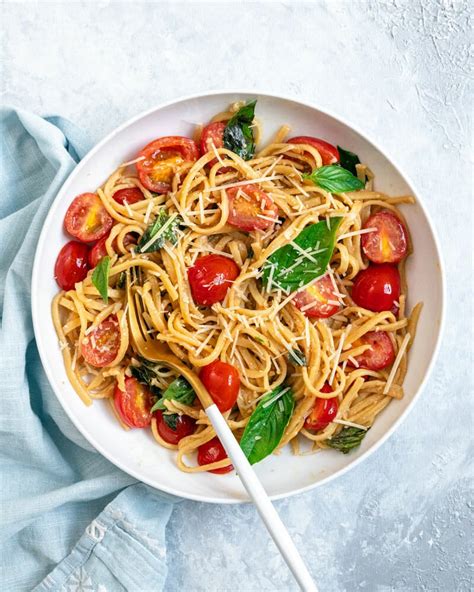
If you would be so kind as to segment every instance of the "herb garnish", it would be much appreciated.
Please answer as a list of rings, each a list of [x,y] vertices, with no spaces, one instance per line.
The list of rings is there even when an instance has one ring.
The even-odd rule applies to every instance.
[[[180,376],[173,381],[164,392],[161,393],[161,396],[152,407],[151,411],[162,410],[167,409],[163,402],[166,400],[173,400],[188,406],[193,404],[195,397],[195,393],[192,387],[184,378]]]
[[[278,249],[268,257],[263,266],[262,280],[269,290],[282,289],[288,293],[296,291],[309,283],[324,274],[332,256],[335,242],[335,233],[341,221],[341,217],[331,217],[325,220],[306,226],[303,230],[292,242]]]
[[[307,360],[305,354],[298,348],[294,348],[288,352],[288,357],[290,362],[296,365],[301,366],[307,366]]]
[[[339,146],[337,146],[339,152],[340,158],[340,166],[352,173],[355,176],[357,176],[357,172],[356,165],[360,164],[360,160],[358,156],[354,153]]]
[[[360,445],[368,430],[352,427],[346,427],[335,436],[328,440],[327,444],[331,447],[340,451],[345,454],[347,454],[352,450]]]
[[[99,262],[95,268],[92,275],[92,282],[98,291],[102,298],[107,305],[108,299],[108,282],[111,262],[110,257],[106,254]]]
[[[294,401],[293,394],[290,388],[280,385],[263,398],[258,404],[251,416],[240,441],[240,446],[251,464],[255,464],[273,452],[278,445],[289,422],[293,412],[294,406]]]
[[[349,191],[356,191],[364,188],[365,184],[348,170],[338,165],[326,165],[314,170],[311,174],[304,175],[304,178],[309,179],[316,185],[332,193],[339,193]]]
[[[257,101],[253,100],[239,109],[227,123],[224,132],[224,147],[238,155],[245,160],[250,160],[253,156],[255,152],[255,146],[253,130],[251,126],[253,122],[256,103]]]
[[[176,214],[169,215],[165,209],[161,209],[158,213],[155,219],[146,229],[139,241],[137,246],[140,253],[156,252],[163,247],[166,241],[169,241],[172,245],[176,244],[178,239],[177,232],[180,221],[180,217]]]

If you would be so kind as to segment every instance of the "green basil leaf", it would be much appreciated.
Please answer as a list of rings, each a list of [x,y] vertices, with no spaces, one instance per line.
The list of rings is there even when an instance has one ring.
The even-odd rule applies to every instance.
[[[165,209],[161,209],[152,223],[146,228],[137,245],[139,252],[144,253],[155,252],[162,248],[167,240],[173,245],[177,244],[178,237],[177,232],[180,222],[180,218],[176,214],[168,215]]]
[[[259,403],[251,416],[240,441],[240,446],[251,464],[255,464],[273,452],[278,445],[291,418],[294,407],[294,398],[291,389],[283,386],[279,386],[263,398]]]
[[[363,189],[365,185],[363,182],[346,169],[338,165],[326,165],[314,170],[310,175],[304,175],[304,178],[310,179],[314,184],[332,193],[338,193]]]
[[[107,255],[102,258],[94,269],[92,276],[92,282],[98,291],[105,303],[109,302],[108,301],[108,284],[111,261],[110,262],[110,257]]]
[[[225,128],[223,137],[224,143],[224,147],[238,155],[245,160],[250,160],[253,156],[255,152],[255,146],[253,130],[251,126],[253,122],[256,103],[258,101],[254,100],[241,107],[227,123]]]
[[[289,351],[288,355],[289,361],[296,365],[301,366],[307,366],[307,360],[305,354],[300,350],[301,349],[295,348],[290,351]]]
[[[186,379],[180,376],[174,380],[162,394],[160,399],[155,404],[152,409],[153,412],[158,409],[162,410],[167,408],[163,405],[165,400],[173,400],[186,405],[191,405],[194,401],[195,397],[195,393],[191,385],[186,380]]]
[[[338,450],[347,455],[352,449],[356,448],[360,445],[368,430],[364,430],[360,428],[348,427],[340,431],[338,434],[327,441],[328,446]]]
[[[177,426],[177,422],[179,415],[175,413],[171,414],[163,414],[163,419],[169,428],[175,431],[176,431]]]
[[[306,226],[293,242],[299,249],[294,247],[292,243],[283,246],[270,255],[263,265],[262,282],[271,289],[282,289],[288,293],[293,292],[324,274],[331,259],[334,248],[336,231],[341,221],[341,217],[334,217]],[[302,255],[301,250],[306,251],[306,255]]]
[[[356,165],[360,164],[360,160],[358,156],[354,153],[339,146],[337,146],[339,152],[340,158],[340,166],[352,173],[355,176],[357,176],[357,172]]]

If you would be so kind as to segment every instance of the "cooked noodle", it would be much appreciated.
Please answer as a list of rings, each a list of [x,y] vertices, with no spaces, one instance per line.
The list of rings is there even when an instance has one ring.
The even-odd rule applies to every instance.
[[[106,247],[111,263],[107,305],[91,281],[91,273],[72,290],[59,292],[52,303],[53,317],[70,383],[86,405],[96,398],[112,398],[116,383],[124,391],[126,378],[139,358],[129,339],[126,290],[116,286],[122,272],[141,269],[141,291],[152,336],[163,343],[194,371],[218,359],[237,367],[242,382],[236,406],[224,416],[238,439],[261,397],[282,383],[292,387],[295,409],[278,448],[290,443],[295,454],[302,453],[304,440],[313,452],[327,447],[329,440],[347,424],[368,428],[393,398],[402,398],[408,351],[414,336],[421,305],[417,304],[409,314],[406,309],[407,290],[403,262],[399,266],[403,283],[398,312],[372,312],[356,305],[350,295],[354,277],[367,266],[361,251],[361,229],[368,216],[381,208],[393,211],[403,220],[398,205],[415,203],[412,196],[389,196],[373,189],[373,175],[364,164],[357,167],[359,179],[368,179],[364,190],[335,195],[303,180],[302,172],[322,166],[321,154],[311,145],[291,145],[284,142],[290,129],[284,125],[271,143],[246,162],[225,147],[213,150],[192,163],[184,162],[173,178],[171,192],[157,196],[141,184],[132,164],[121,165],[96,192],[114,222]],[[266,291],[261,282],[261,267],[270,254],[294,239],[307,225],[332,216],[342,217],[329,270],[342,308],[329,319],[311,319],[292,304],[292,295],[279,290]],[[229,207],[225,188],[240,183],[243,188],[246,182],[256,182],[273,200],[279,210],[280,222],[266,231],[241,232],[227,223]],[[224,302],[201,308],[194,303],[186,273],[200,255],[217,253],[233,259],[240,268],[240,276],[230,285]],[[197,467],[192,456],[199,446],[216,436],[212,426],[197,402],[191,406],[168,400],[164,403],[169,412],[189,415],[198,422],[195,433],[182,439],[176,447],[163,440],[156,429],[156,420],[152,419],[152,433],[159,444],[177,452],[177,464],[182,471],[195,472],[228,466],[228,459]],[[376,372],[347,364],[370,346],[355,343],[369,331],[384,331],[391,337],[397,353],[405,340],[407,346],[387,388],[391,367]],[[120,347],[114,360],[104,369],[86,364],[79,345],[104,319],[116,314],[121,336]],[[169,215],[181,216],[178,244],[167,243],[157,252],[140,254],[135,245],[126,244],[128,234],[141,235],[163,206]],[[318,433],[302,427],[317,398],[339,398],[338,418]],[[117,190],[138,187],[146,198],[136,203],[120,205],[112,197]],[[296,347],[306,356],[307,367],[291,364],[287,352]],[[164,367],[155,386],[164,390],[177,375]],[[231,112],[216,115],[215,121],[228,121]],[[332,393],[320,391],[327,381],[331,383]]]

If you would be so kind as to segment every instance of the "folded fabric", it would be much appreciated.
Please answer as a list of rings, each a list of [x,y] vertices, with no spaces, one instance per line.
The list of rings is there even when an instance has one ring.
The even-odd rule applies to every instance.
[[[1,540],[0,559],[2,572],[1,588],[10,592],[31,590],[61,562],[39,586],[37,590],[98,590],[101,585],[103,590],[161,590],[166,573],[164,538],[164,528],[171,512],[171,499],[143,485],[134,485],[123,492],[91,523],[120,490],[135,483],[134,479],[119,470],[94,450],[75,428],[61,408],[44,374],[35,344],[31,316],[31,273],[36,246],[45,217],[54,198],[65,179],[89,147],[86,136],[71,123],[59,117],[41,118],[21,110],[2,108],[0,112],[2,147],[0,159],[0,382],[2,389],[0,400]],[[140,568],[131,573],[131,562],[140,553],[142,557]],[[93,582],[92,587],[76,585],[80,579]]]

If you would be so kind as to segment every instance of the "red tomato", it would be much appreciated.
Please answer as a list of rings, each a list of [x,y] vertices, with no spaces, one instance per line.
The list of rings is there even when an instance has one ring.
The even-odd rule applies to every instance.
[[[305,428],[311,430],[322,430],[325,428],[336,418],[338,410],[339,404],[337,397],[329,399],[317,398],[310,414],[306,419],[304,425]],[[325,383],[320,392],[328,393],[333,392],[329,384]]]
[[[240,270],[236,263],[230,258],[220,255],[210,254],[198,258],[193,266],[188,271],[188,278],[190,285],[193,298],[196,304],[200,305],[209,306],[215,303],[223,301],[230,286],[230,283],[238,277]]]
[[[120,347],[120,332],[118,322],[116,315],[110,315],[99,324],[92,332],[85,336],[81,345],[81,352],[86,362],[95,367],[104,367],[110,364],[115,358]]]
[[[89,269],[88,258],[88,248],[85,244],[74,241],[71,241],[63,246],[57,257],[54,270],[54,276],[61,289],[65,290],[69,290],[73,289],[76,283],[82,281],[87,275]]]
[[[231,225],[243,231],[261,230],[265,230],[273,226],[278,219],[278,208],[270,197],[256,185],[252,184],[239,187],[233,187],[226,190],[227,197],[229,202],[229,214],[227,222]]]
[[[312,318],[327,318],[337,313],[340,309],[340,305],[338,302],[338,298],[334,293],[334,287],[329,275],[325,275],[297,294],[293,298],[293,302],[298,309],[302,310],[307,317]],[[305,308],[311,304],[313,305],[309,308]]]
[[[236,402],[240,386],[240,379],[238,371],[235,367],[219,360],[217,360],[203,367],[198,375],[221,412],[224,412],[232,408]]]
[[[169,136],[160,138],[153,141],[143,148],[138,155],[139,157],[144,156],[144,159],[136,163],[139,178],[142,184],[148,189],[156,193],[166,193],[170,188],[170,184],[177,168],[187,161],[193,162],[198,159],[199,155],[198,149],[194,141],[188,138],[179,136]]]
[[[134,377],[125,377],[125,383],[126,391],[121,391],[117,383],[114,392],[114,401],[115,407],[123,422],[131,428],[143,428],[150,425],[152,417],[151,409],[153,405],[154,398],[146,386],[141,383]]]
[[[330,165],[339,162],[340,156],[337,148],[324,140],[308,136],[299,136],[286,141],[290,144],[307,144],[313,146],[319,153],[322,159],[322,165]]]
[[[400,296],[400,276],[397,267],[387,264],[371,265],[357,275],[354,281],[352,291],[352,298],[357,305],[372,311],[379,312],[381,311],[396,310],[398,301]]]
[[[102,258],[107,255],[106,246],[106,241],[109,236],[105,236],[96,243],[89,252],[88,259],[90,267],[93,268],[97,265]]]
[[[363,228],[375,228],[378,230],[361,235],[361,245],[364,253],[373,263],[398,263],[406,256],[408,247],[407,234],[406,229],[398,217],[389,211],[383,210],[369,217]]]
[[[194,433],[195,429],[195,420],[187,415],[178,415],[176,421],[176,429],[174,429],[168,425],[164,418],[162,411],[157,411],[156,414],[158,432],[163,439],[170,444],[177,445],[181,439]]]
[[[131,188],[127,188],[119,190],[112,195],[113,199],[121,205],[124,205],[124,200],[130,205],[138,202],[143,200],[144,196],[141,190],[136,187]]]
[[[373,331],[367,333],[354,343],[353,347],[369,344],[372,347],[361,354],[355,357],[359,367],[375,371],[380,370],[389,366],[394,362],[395,356],[395,350],[392,341],[385,331]],[[348,364],[355,366],[349,359]]]
[[[113,220],[103,205],[99,197],[93,193],[85,193],[78,196],[73,200],[66,213],[64,221],[65,228],[68,233],[83,242],[91,242],[99,240],[109,232],[113,224]]]
[[[203,128],[200,141],[200,148],[201,156],[213,150],[212,143],[216,149],[224,147],[224,130],[226,126],[226,122],[213,122]],[[214,165],[219,161],[216,158],[209,162],[210,167]]]
[[[216,437],[198,448],[197,460],[199,465],[201,466],[209,464],[228,458],[226,452],[219,439]],[[233,464],[225,467],[208,471],[217,474],[223,474],[233,470]]]

